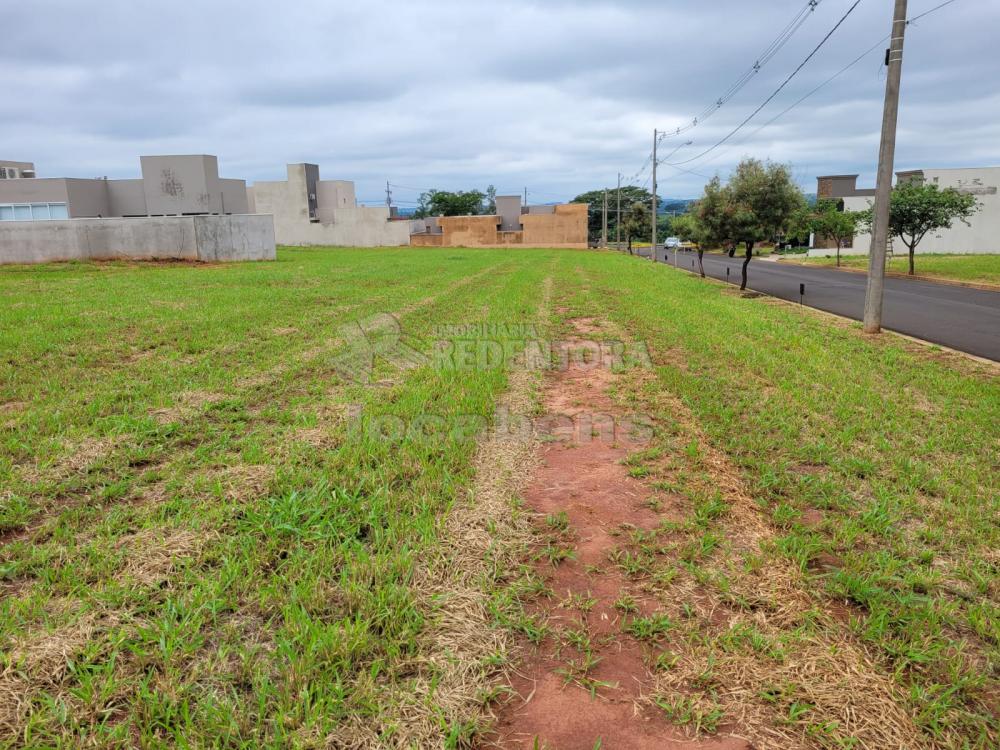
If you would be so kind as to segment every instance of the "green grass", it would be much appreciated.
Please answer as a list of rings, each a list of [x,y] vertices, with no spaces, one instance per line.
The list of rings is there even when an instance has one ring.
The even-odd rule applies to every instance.
[[[849,600],[854,616],[841,622],[798,611],[793,621],[720,627],[698,617],[686,594],[667,597],[678,610],[625,621],[647,645],[670,639],[670,676],[707,650],[692,686],[701,699],[657,692],[657,705],[679,723],[714,732],[724,715],[713,691],[733,658],[749,658],[776,670],[814,638],[847,639],[873,653],[872,667],[898,687],[897,701],[916,717],[924,742],[943,747],[991,747],[998,739],[1000,484],[1000,388],[994,371],[890,337],[874,341],[803,311],[736,297],[714,284],[618,254],[576,251],[427,249],[347,250],[280,250],[277,263],[204,266],[177,264],[67,264],[0,269],[0,686],[20,700],[0,708],[0,745],[33,747],[206,745],[242,747],[322,746],[334,737],[367,731],[370,745],[406,746],[400,717],[416,705],[434,717],[442,746],[467,747],[481,729],[476,708],[450,714],[423,691],[438,677],[425,658],[441,601],[413,584],[426,562],[450,546],[442,521],[471,485],[476,436],[405,433],[386,442],[365,427],[406,424],[420,415],[489,419],[509,377],[501,370],[444,370],[377,359],[369,386],[347,379],[334,356],[344,350],[342,326],[378,313],[397,312],[409,345],[427,352],[437,324],[538,322],[546,278],[554,281],[552,325],[581,313],[607,319],[649,347],[655,367],[650,378],[625,382],[618,397],[656,420],[655,444],[631,470],[646,483],[687,499],[689,516],[651,533],[624,534],[612,561],[637,585],[665,591],[690,582],[734,611],[772,612],[738,585],[740,575],[766,575],[778,560],[797,570],[796,588],[819,611]],[[751,493],[772,540],[743,557],[725,532],[734,511],[705,479],[713,471],[701,439],[725,456]],[[483,583],[497,624],[539,641],[552,636],[546,624],[517,607],[539,587],[514,570]],[[834,744],[845,739],[791,686],[772,700],[783,723]],[[681,425],[663,396],[680,399],[702,437]],[[567,678],[598,691],[582,661]],[[572,551],[552,543],[547,555],[555,564]],[[539,525],[564,532],[558,513]],[[622,613],[636,608],[623,590]]]
[[[1000,254],[990,255],[971,255],[919,254],[915,258],[915,271],[917,275],[974,283],[1000,285]],[[886,266],[890,273],[908,274],[908,259],[905,254],[895,256]],[[841,255],[841,266],[849,268],[868,269],[868,256],[853,256]],[[827,266],[833,266],[837,263],[835,257],[811,258],[807,259],[791,256],[787,262],[796,262]]]

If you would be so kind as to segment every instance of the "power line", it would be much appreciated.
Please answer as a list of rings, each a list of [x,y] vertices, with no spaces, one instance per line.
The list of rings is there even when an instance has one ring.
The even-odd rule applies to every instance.
[[[764,129],[775,123],[856,65],[875,51],[881,49],[890,38],[887,34],[845,66],[766,122],[760,126],[749,135],[730,148],[746,143],[751,140]],[[917,21],[951,4],[958,0],[948,0],[907,21],[907,25],[913,24]],[[718,159],[721,155],[709,160],[706,164]]]
[[[813,50],[767,99],[759,106],[744,120],[725,137],[709,148],[697,155],[688,159],[668,165],[669,166],[680,166],[700,159],[717,149],[728,141],[741,130],[781,92],[797,75],[819,51],[860,4],[861,0],[856,0],[853,4]]]
[[[810,0],[805,5],[771,43],[756,59],[752,66],[738,77],[734,83],[714,102],[699,113],[687,124],[672,131],[664,131],[660,140],[678,136],[696,127],[714,114],[740,92],[787,43],[805,23],[822,0]]]

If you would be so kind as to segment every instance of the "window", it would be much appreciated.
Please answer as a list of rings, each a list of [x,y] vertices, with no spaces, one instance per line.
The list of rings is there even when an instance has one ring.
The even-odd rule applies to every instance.
[[[0,221],[32,221],[45,220],[68,219],[68,207],[66,203],[34,203],[30,204],[0,204]]]

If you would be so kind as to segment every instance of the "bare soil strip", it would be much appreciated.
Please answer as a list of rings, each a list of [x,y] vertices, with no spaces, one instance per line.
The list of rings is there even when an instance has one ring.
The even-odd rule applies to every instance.
[[[746,742],[736,739],[713,739],[695,743],[643,700],[653,681],[644,644],[622,631],[630,619],[656,615],[658,603],[650,597],[635,600],[636,611],[623,613],[620,598],[629,586],[625,577],[613,560],[619,535],[630,530],[652,530],[660,520],[658,514],[644,505],[650,493],[642,482],[630,476],[623,460],[637,447],[630,442],[634,437],[622,429],[629,417],[612,401],[608,390],[616,378],[606,360],[596,367],[571,355],[568,367],[550,376],[543,393],[543,406],[558,434],[539,450],[540,465],[524,495],[528,508],[549,519],[539,524],[565,530],[546,549],[554,550],[537,563],[537,570],[551,589],[551,596],[536,606],[553,631],[540,647],[528,650],[510,681],[516,695],[499,708],[494,745],[507,748],[550,748],[591,750],[595,747],[647,749],[676,747],[747,748]],[[574,321],[579,335],[593,334],[600,329],[590,320]],[[563,545],[574,547],[572,557],[561,559]],[[568,347],[583,346],[580,340],[569,340]],[[572,438],[565,433],[572,422]]]

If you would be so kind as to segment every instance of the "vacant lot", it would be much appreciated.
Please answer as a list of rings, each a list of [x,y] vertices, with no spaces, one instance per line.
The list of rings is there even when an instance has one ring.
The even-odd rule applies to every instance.
[[[574,740],[581,747],[624,747],[637,722],[714,747],[995,747],[1000,741],[1000,390],[996,370],[892,337],[868,340],[858,330],[623,255],[582,251],[449,249],[283,250],[277,263],[219,266],[83,264],[0,269],[0,742],[4,746],[461,747],[488,745],[562,748],[557,735],[522,711],[529,694],[516,675],[558,675],[560,690],[538,694],[552,707],[584,716],[589,706],[628,705],[599,730]],[[589,409],[642,415],[650,430],[643,445],[588,455],[622,481],[573,500],[545,482],[561,459],[572,474],[572,445],[556,456],[548,435],[509,428],[512,422]],[[583,339],[649,353],[593,375],[532,367],[516,356],[527,342]],[[620,652],[636,656],[608,678],[600,670]],[[604,505],[632,513],[619,524]]]
[[[917,275],[966,282],[988,284],[1000,286],[1000,255],[938,255],[934,254],[922,255],[918,254],[915,259],[915,270]],[[908,274],[908,258],[904,255],[896,255],[887,265],[889,272],[897,274]],[[868,256],[841,256],[841,266],[847,268],[868,269]],[[833,266],[836,262],[835,258],[814,258],[806,259],[789,256],[786,261]]]

